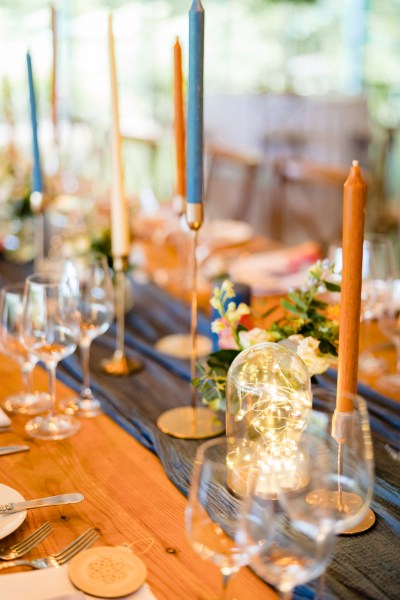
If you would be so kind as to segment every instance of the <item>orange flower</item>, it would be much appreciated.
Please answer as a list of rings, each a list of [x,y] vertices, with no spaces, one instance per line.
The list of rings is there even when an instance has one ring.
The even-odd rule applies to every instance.
[[[326,310],[326,317],[333,321],[339,322],[340,314],[340,305],[338,304],[333,304],[328,306]]]

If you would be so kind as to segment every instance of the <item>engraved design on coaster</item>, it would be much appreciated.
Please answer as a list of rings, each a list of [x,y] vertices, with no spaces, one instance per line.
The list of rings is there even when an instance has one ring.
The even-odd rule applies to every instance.
[[[104,598],[117,598],[131,594],[142,586],[147,576],[147,569],[142,560],[134,554],[129,548],[119,546],[117,547],[95,547],[81,552],[70,561],[68,575],[74,585],[79,589],[88,594]]]

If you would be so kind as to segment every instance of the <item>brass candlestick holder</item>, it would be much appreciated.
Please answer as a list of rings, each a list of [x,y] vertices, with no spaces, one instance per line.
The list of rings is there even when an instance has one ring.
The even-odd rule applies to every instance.
[[[128,261],[127,257],[117,257],[113,259],[113,266],[115,273],[115,293],[116,315],[116,349],[111,359],[102,360],[101,367],[104,373],[115,376],[126,376],[138,372],[143,369],[143,365],[140,361],[131,359],[126,356],[124,346],[125,316],[125,305],[126,271],[128,265]]]
[[[179,276],[183,279],[182,286],[185,298],[188,287],[188,282],[189,272],[188,267],[186,242],[191,231],[187,231],[186,220],[184,216],[185,211],[186,201],[183,196],[175,195],[173,199],[172,206],[174,214],[179,221],[178,241],[177,246],[178,264]],[[190,333],[174,333],[162,337],[156,342],[155,346],[156,350],[169,356],[184,360],[191,358],[192,350],[192,339]],[[212,351],[212,344],[210,338],[203,335],[197,334],[197,357],[205,357]],[[185,246],[179,244],[180,236],[184,236]]]
[[[42,192],[37,191],[33,191],[30,196],[30,205],[34,218],[34,272],[40,272],[43,267],[45,252],[44,246],[45,242],[44,211],[44,200]]]
[[[174,437],[185,439],[205,439],[217,436],[224,432],[225,426],[209,408],[197,406],[197,391],[191,383],[191,406],[174,408],[161,414],[157,421],[158,428],[163,432]],[[188,225],[192,232],[192,249],[191,253],[192,263],[191,314],[191,370],[191,381],[196,377],[197,346],[198,303],[197,292],[197,249],[198,233],[203,221],[203,204],[192,204],[188,203],[186,216]]]

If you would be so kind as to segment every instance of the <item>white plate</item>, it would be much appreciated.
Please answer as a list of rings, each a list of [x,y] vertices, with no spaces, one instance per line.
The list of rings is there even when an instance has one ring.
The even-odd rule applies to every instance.
[[[26,517],[28,511],[24,511],[10,515],[0,515],[0,540],[13,532],[22,524]],[[12,488],[4,484],[0,484],[0,504],[4,504],[10,502],[18,502],[25,501],[24,497],[18,492]]]
[[[208,243],[214,246],[220,246],[240,244],[247,242],[253,237],[253,228],[248,223],[237,220],[216,220],[209,222],[205,222],[203,226],[200,230],[199,238],[202,243]]]

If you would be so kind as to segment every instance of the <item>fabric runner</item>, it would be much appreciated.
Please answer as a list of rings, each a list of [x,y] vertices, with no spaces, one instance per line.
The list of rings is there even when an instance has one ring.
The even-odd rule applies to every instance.
[[[154,285],[134,283],[135,305],[126,316],[125,344],[127,355],[142,360],[144,364],[143,372],[127,377],[119,378],[108,376],[100,370],[101,360],[111,356],[115,348],[115,326],[92,344],[90,360],[92,388],[101,399],[104,411],[142,444],[158,456],[168,476],[183,494],[187,495],[190,484],[191,472],[198,441],[176,439],[160,432],[156,425],[157,417],[168,409],[190,404],[190,367],[189,362],[171,358],[156,351],[154,345],[160,337],[174,333],[188,333],[190,326],[190,312],[189,307],[173,299]],[[352,537],[338,536],[334,558],[327,570],[325,598],[329,600],[339,599],[394,600],[399,597],[398,577],[400,570],[398,547],[400,532],[399,499],[400,472],[400,443],[398,434],[400,422],[400,404],[364,386],[358,391],[367,399],[373,436],[376,468],[374,499],[371,505],[377,516],[377,523],[368,532]],[[82,374],[78,355],[74,354],[59,365],[58,377],[77,392],[81,386]],[[314,597],[315,582],[296,588],[293,597],[297,599]],[[317,380],[320,385],[335,388],[335,372],[331,370]],[[209,319],[199,314],[199,332],[210,336]],[[17,278],[15,270],[5,273],[1,264],[1,271],[5,282]]]

